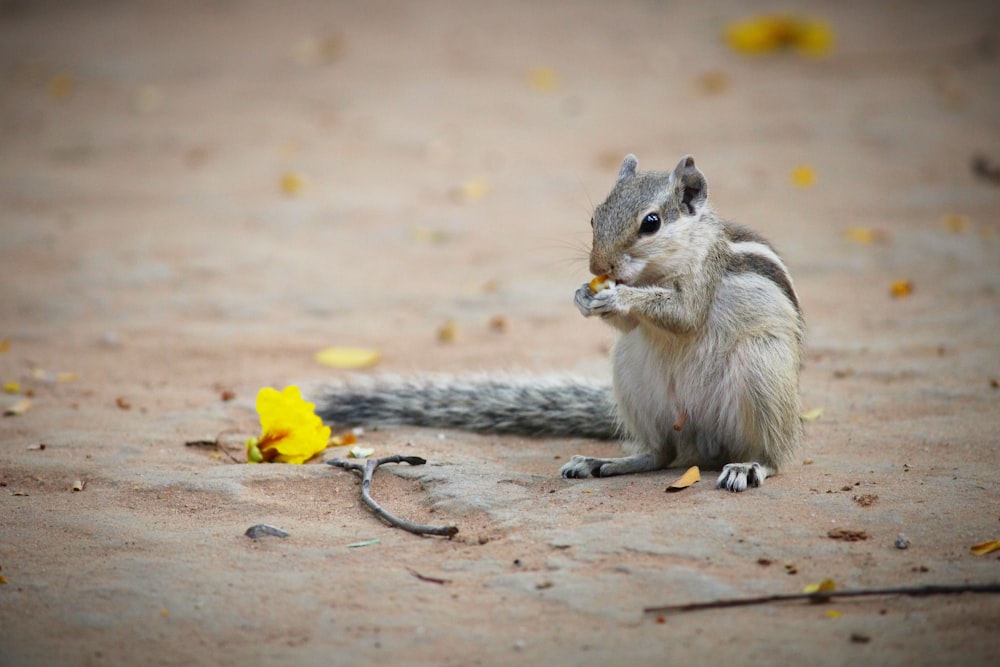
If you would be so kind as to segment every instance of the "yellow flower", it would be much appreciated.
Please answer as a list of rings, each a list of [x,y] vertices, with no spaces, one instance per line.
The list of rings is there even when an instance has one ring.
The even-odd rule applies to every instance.
[[[247,442],[248,463],[275,462],[301,464],[323,451],[327,446],[331,431],[315,413],[315,405],[302,399],[299,388],[293,385],[287,387],[281,392],[269,387],[262,388],[257,395],[256,408],[260,417],[262,432],[260,438],[250,438]]]
[[[727,26],[725,37],[731,49],[741,53],[750,54],[766,53],[786,49],[794,49],[805,55],[814,56],[824,56],[833,49],[834,35],[833,30],[826,22],[799,18],[787,15],[763,15],[733,23]]]

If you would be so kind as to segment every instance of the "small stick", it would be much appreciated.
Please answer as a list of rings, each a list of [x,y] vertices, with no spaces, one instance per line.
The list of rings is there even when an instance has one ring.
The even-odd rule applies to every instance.
[[[358,471],[362,472],[361,496],[364,502],[380,517],[392,525],[418,535],[431,535],[452,537],[460,531],[456,526],[432,526],[416,524],[404,519],[398,518],[384,509],[372,498],[370,490],[374,472],[380,465],[387,463],[399,463],[404,462],[410,465],[424,465],[427,461],[421,457],[411,456],[393,455],[375,459],[368,459],[364,465],[339,459],[328,460],[327,464],[347,470]]]
[[[822,603],[834,598],[848,598],[899,595],[920,597],[925,596],[944,594],[977,593],[1000,593],[1000,583],[991,583],[987,584],[941,585],[931,585],[916,587],[905,587],[832,591],[818,591],[814,593],[782,594],[740,599],[723,599],[706,602],[648,607],[644,608],[644,613],[653,614],[758,605],[779,602],[808,600],[815,603]]]

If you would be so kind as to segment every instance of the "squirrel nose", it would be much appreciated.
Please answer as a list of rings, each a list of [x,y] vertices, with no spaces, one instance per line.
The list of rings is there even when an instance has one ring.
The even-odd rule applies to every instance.
[[[590,263],[590,270],[593,275],[612,275],[615,269],[614,264],[600,261],[598,260],[592,260]]]

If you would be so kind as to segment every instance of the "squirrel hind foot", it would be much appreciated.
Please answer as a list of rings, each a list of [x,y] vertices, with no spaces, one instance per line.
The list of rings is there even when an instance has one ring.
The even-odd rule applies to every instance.
[[[735,493],[744,491],[750,487],[760,487],[769,473],[768,468],[757,462],[749,462],[747,463],[733,463],[725,465],[717,480],[717,487],[725,489]]]
[[[560,469],[563,478],[605,477],[651,471],[659,469],[663,467],[660,461],[652,455],[640,455],[612,458],[596,458],[576,455]]]

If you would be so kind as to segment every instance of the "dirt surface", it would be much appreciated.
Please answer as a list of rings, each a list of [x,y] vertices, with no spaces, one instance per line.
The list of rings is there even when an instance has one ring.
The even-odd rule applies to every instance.
[[[996,664],[1000,596],[890,597],[655,615],[645,606],[799,591],[827,577],[843,588],[1000,582],[998,555],[974,556],[969,546],[1000,537],[1000,186],[972,172],[975,154],[1000,163],[1000,11],[988,2],[822,3],[803,12],[827,17],[837,33],[836,49],[824,60],[783,53],[750,58],[730,51],[721,36],[726,23],[769,8],[769,3],[531,3],[0,2],[0,340],[0,380],[32,394],[30,410],[0,423],[0,665],[248,664],[695,664],[921,665]],[[615,443],[535,440],[404,429],[367,432],[361,442],[378,452],[424,455],[428,466],[379,471],[374,492],[389,508],[416,521],[458,524],[456,540],[419,538],[385,526],[359,503],[357,476],[325,466],[237,465],[219,450],[183,444],[220,435],[238,457],[242,440],[258,431],[253,401],[259,387],[298,384],[307,392],[345,373],[315,364],[313,353],[331,344],[376,346],[384,359],[373,372],[564,371],[606,378],[610,330],[577,314],[571,296],[587,275],[588,218],[629,151],[647,168],[670,169],[685,152],[695,154],[720,214],[759,229],[776,243],[793,272],[810,331],[801,388],[804,410],[822,409],[795,464],[761,488],[736,495],[715,490],[709,478],[678,494],[663,493],[680,470],[599,480],[563,481],[557,471],[571,454],[614,455]],[[242,532],[257,522],[279,525],[291,536],[250,540]],[[796,187],[790,175],[800,165],[814,169],[815,183]],[[833,530],[866,531],[865,541],[831,540]],[[913,293],[893,298],[890,285],[911,280]],[[458,338],[443,343],[436,332],[450,321]]]

